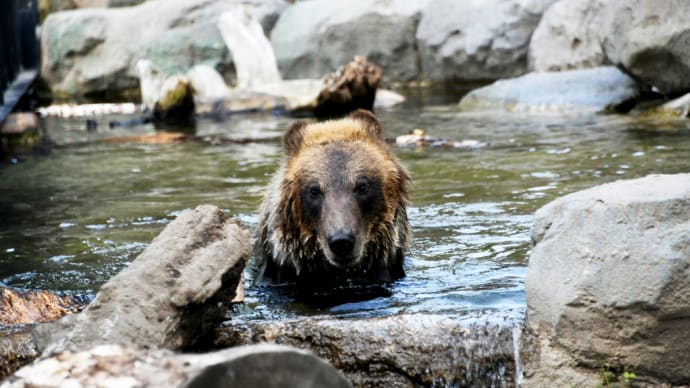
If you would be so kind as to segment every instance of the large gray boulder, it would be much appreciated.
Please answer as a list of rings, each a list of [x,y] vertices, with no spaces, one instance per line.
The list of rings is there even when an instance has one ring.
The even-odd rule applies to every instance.
[[[480,80],[512,77],[525,73],[527,69],[527,51],[530,38],[544,11],[555,0],[500,0],[478,1],[436,0],[428,3],[422,13],[416,35],[423,78],[434,81],[457,80]]]
[[[685,384],[690,380],[690,236],[690,174],[652,175],[639,179],[610,183],[559,198],[537,211],[532,235],[533,245],[526,280],[526,296],[528,308],[528,325],[539,337],[541,352],[535,363],[525,366],[528,386],[592,386],[601,381],[601,369],[606,368],[616,375],[624,371],[635,372],[639,381]]]
[[[225,317],[241,278],[244,267],[251,250],[251,237],[235,220],[226,218],[216,206],[202,205],[193,210],[186,210],[167,226],[131,264],[103,285],[93,301],[81,313],[68,316],[56,322],[39,326],[33,331],[37,348],[46,355],[97,344],[118,344],[130,347],[182,349],[196,345],[219,322]]]
[[[363,56],[382,69],[385,82],[417,80],[445,81],[494,79],[521,74],[526,71],[526,55],[530,37],[542,13],[554,0],[496,0],[477,2],[460,2],[448,0],[403,1],[359,0],[339,3],[326,0],[298,2],[286,10],[280,17],[270,37],[281,72],[285,78],[314,78],[330,72],[356,55]]]
[[[501,80],[489,85],[472,91],[462,98],[458,107],[463,111],[485,111],[490,110],[514,112],[544,113],[597,112],[618,109],[622,110],[639,95],[636,82],[615,67],[601,67],[597,68],[557,72],[531,73],[516,78]]]
[[[50,15],[43,24],[41,33],[42,63],[41,75],[57,99],[78,96],[107,96],[120,97],[129,93],[136,95],[138,91],[138,79],[135,66],[138,60],[146,58],[156,63],[164,74],[184,73],[195,64],[205,64],[215,68],[230,82],[232,75],[232,59],[216,25],[219,15],[228,10],[243,7],[262,24],[265,34],[270,31],[278,15],[288,4],[282,0],[182,0],[176,1],[152,0],[133,7],[102,9],[94,8],[60,12]]]
[[[537,71],[550,71],[613,64],[621,67],[652,90],[665,94],[672,95],[690,91],[690,47],[687,43],[690,32],[690,2],[682,0],[657,1],[651,0],[631,0],[617,1],[595,0],[560,0],[545,13],[533,35],[529,50],[530,69]]]
[[[387,80],[409,80],[417,78],[419,72],[415,39],[415,34],[420,11],[429,0],[416,1],[398,0],[387,1],[373,0],[356,0],[345,2],[336,2],[327,0],[297,2],[281,14],[270,36],[280,71],[284,78],[319,78],[351,60],[356,55],[363,56],[376,65],[382,68],[384,76]]]
[[[595,0],[571,0],[569,1],[558,1],[545,11],[531,38],[528,53],[529,70],[539,72],[569,70],[596,67],[610,64],[603,44],[609,37],[605,36],[606,13],[602,10],[602,2]]]
[[[19,370],[0,387],[5,388],[23,388],[40,387],[47,388],[70,387],[168,387],[191,388],[252,387],[276,388],[281,387],[303,387],[307,388],[330,387],[343,388],[351,386],[340,372],[309,352],[280,345],[261,345],[241,347],[203,354],[176,354],[168,350],[147,351],[114,345],[98,345],[82,351],[68,351],[52,357],[42,359]]]
[[[336,319],[324,317],[302,317],[294,319],[269,321],[259,320],[234,320],[230,326],[217,330],[216,347],[227,347],[268,342],[288,345],[308,349],[327,360],[344,373],[353,386],[366,387],[447,386],[516,386],[516,353],[514,345],[519,337],[519,329],[515,329],[505,321],[498,323],[492,318],[483,317],[481,321],[475,317],[468,319],[439,315],[403,314],[389,317],[354,319]]]

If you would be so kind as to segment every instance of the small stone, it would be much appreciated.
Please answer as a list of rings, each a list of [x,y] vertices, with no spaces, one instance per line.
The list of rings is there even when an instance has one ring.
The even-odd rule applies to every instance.
[[[22,112],[20,113],[13,113],[7,116],[4,122],[0,128],[0,135],[21,135],[31,131],[37,131],[39,124],[38,116],[34,113]]]

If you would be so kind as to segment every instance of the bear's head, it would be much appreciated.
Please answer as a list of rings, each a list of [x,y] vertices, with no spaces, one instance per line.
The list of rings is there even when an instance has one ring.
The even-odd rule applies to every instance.
[[[311,124],[302,121],[294,123],[285,134],[283,142],[287,158],[284,168],[275,220],[280,220],[277,227],[286,247],[293,251],[289,254],[298,273],[301,267],[316,267],[316,261],[325,259],[330,266],[340,269],[362,267],[373,272],[390,267],[389,260],[396,260],[401,274],[382,277],[393,278],[402,276],[402,250],[407,246],[408,228],[406,210],[410,177],[387,146],[380,123],[372,113],[359,109],[343,119]]]

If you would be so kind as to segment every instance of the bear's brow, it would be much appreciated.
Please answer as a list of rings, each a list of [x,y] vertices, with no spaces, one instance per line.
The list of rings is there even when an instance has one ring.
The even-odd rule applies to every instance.
[[[324,144],[330,142],[342,140],[354,140],[369,139],[370,137],[366,130],[362,128],[360,123],[350,119],[346,119],[342,122],[340,122],[336,125],[329,121],[310,125],[307,130],[304,136],[304,142],[314,144],[319,143]]]

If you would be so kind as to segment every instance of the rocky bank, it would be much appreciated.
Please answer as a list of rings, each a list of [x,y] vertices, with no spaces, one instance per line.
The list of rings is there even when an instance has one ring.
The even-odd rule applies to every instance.
[[[460,109],[469,110],[476,106],[504,111],[507,105],[500,96],[511,82],[516,82],[512,88],[527,91],[524,98],[517,96],[519,106],[538,105],[533,111],[561,111],[569,109],[592,111],[594,106],[606,108],[612,104],[600,104],[603,89],[629,89],[623,111],[629,111],[638,101],[653,97],[674,98],[690,91],[690,49],[684,43],[690,24],[684,16],[690,11],[688,3],[681,0],[658,2],[651,0],[630,0],[611,2],[600,0],[509,0],[460,3],[450,0],[401,1],[359,0],[338,4],[327,0],[302,1],[291,4],[282,0],[225,1],[209,0],[188,0],[173,2],[150,0],[138,5],[116,8],[85,8],[51,14],[42,25],[42,77],[56,98],[88,97],[137,99],[136,62],[141,59],[152,60],[166,74],[184,73],[197,64],[209,65],[220,73],[228,85],[235,85],[233,61],[217,27],[218,16],[224,12],[243,8],[250,17],[259,21],[270,43],[283,79],[315,79],[330,73],[359,54],[381,68],[383,87],[401,82],[454,84],[470,81],[484,82],[551,71],[554,75],[504,80],[486,93],[489,97],[474,94],[472,104],[464,103]],[[625,76],[609,77],[602,85],[583,77],[584,85],[571,89],[573,75],[563,71],[591,69],[604,66],[617,67]],[[563,97],[549,104],[531,100],[543,87],[556,90]],[[682,102],[682,108],[663,111],[686,116],[688,103]],[[592,89],[592,102],[581,103],[588,87]],[[115,6],[132,4],[102,3],[73,6]],[[137,39],[123,39],[137,30]],[[567,100],[572,93],[576,103]]]
[[[592,104],[584,104],[587,112],[600,98],[602,89],[628,88],[626,95],[634,98],[627,101],[624,111],[628,111],[638,102],[650,98],[657,99],[657,104],[690,92],[690,47],[686,43],[690,22],[686,16],[690,10],[690,4],[681,0],[658,2],[651,0],[602,1],[596,0],[560,0],[547,8],[533,32],[528,48],[528,70],[536,74],[532,76],[536,82],[528,82],[523,78],[505,80],[500,83],[487,86],[481,94],[472,96],[472,105],[461,101],[461,108],[467,109],[471,106],[492,106],[497,110],[504,110],[506,104],[496,103],[495,95],[500,95],[510,84],[513,89],[526,90],[524,98],[517,98],[522,105],[530,106],[534,95],[541,93],[544,76],[537,76],[549,71],[550,83],[546,90],[561,88],[562,98],[554,98],[556,102],[553,106],[557,112],[573,108],[572,100],[580,100],[580,87],[574,87],[574,94],[565,86],[572,77],[570,71],[612,66],[616,67],[627,76],[619,76],[616,85],[611,84],[612,79],[602,84],[592,79],[583,79],[584,85],[590,89]],[[688,115],[688,98],[654,113],[668,113],[683,117]],[[515,99],[515,93],[511,91],[505,98]],[[574,111],[580,111],[583,104],[575,104]],[[598,111],[602,111],[609,106],[603,103]]]

